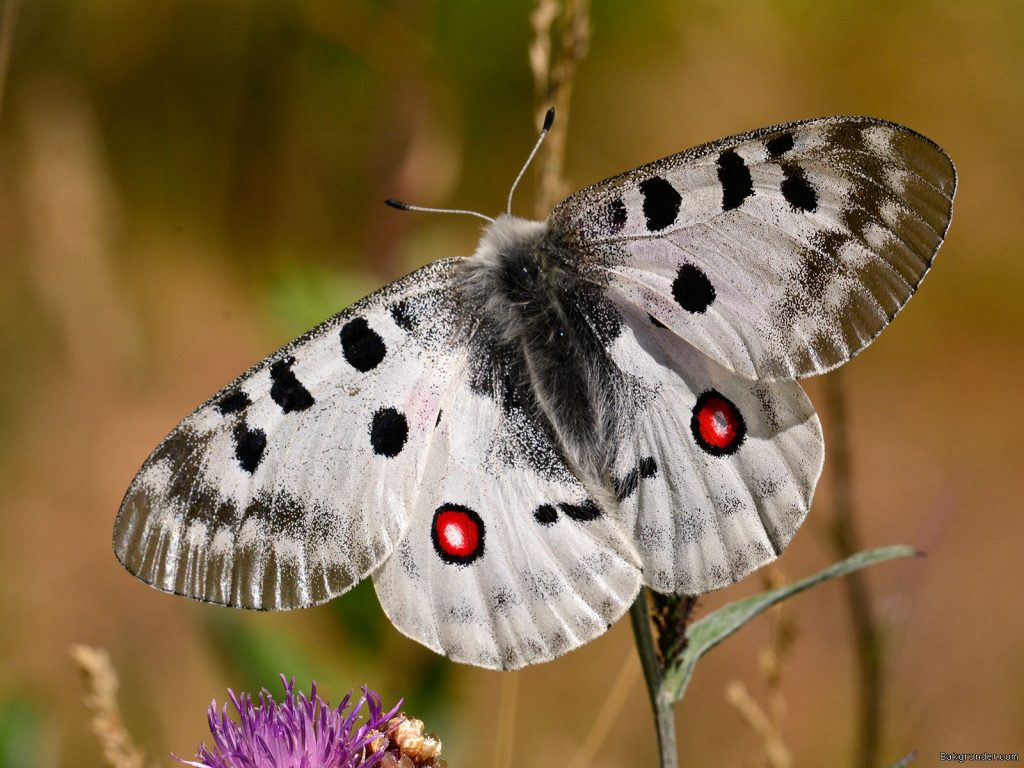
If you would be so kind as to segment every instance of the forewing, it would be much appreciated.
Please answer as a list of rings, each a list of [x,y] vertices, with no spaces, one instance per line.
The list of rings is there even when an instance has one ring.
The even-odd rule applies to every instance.
[[[796,381],[752,381],[734,374],[668,329],[655,324],[637,307],[624,303],[619,307],[624,327],[609,351],[615,363],[635,376],[642,395],[636,399],[638,409],[617,455],[615,484],[620,501],[620,523],[638,547],[645,583],[660,593],[699,594],[734,583],[780,554],[805,518],[822,465],[824,447],[819,421],[808,398]]]
[[[349,589],[389,555],[407,525],[441,399],[464,354],[459,307],[452,306],[451,287],[457,259],[432,264],[372,294],[275,353],[230,384],[182,422],[151,454],[130,486],[119,511],[114,530],[114,550],[125,568],[157,588],[206,601],[245,608],[281,609],[318,604]]]
[[[579,269],[637,305],[724,366],[751,378],[793,378],[827,371],[852,357],[871,341],[910,298],[927,271],[949,225],[956,180],[955,170],[948,156],[931,141],[899,125],[864,117],[833,117],[771,127],[707,144],[630,171],[570,196],[552,212],[552,224],[581,253]]]
[[[495,669],[511,669],[555,658],[605,632],[629,608],[641,585],[636,555],[616,524],[588,496],[583,486],[566,468],[548,435],[500,392],[494,397],[475,390],[461,376],[447,401],[431,447],[409,527],[394,554],[373,574],[382,607],[399,631],[457,661]]]

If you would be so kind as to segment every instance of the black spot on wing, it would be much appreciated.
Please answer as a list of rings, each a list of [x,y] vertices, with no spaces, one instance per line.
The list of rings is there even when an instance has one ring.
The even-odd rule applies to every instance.
[[[773,158],[777,158],[792,149],[794,145],[794,138],[792,133],[784,132],[766,141],[765,145],[769,155]]]
[[[263,430],[256,428],[251,428],[243,421],[236,426],[233,433],[235,444],[235,455],[242,469],[250,474],[254,473],[262,460],[267,444],[267,436]]]
[[[656,460],[652,457],[644,457],[639,464],[639,470],[642,479],[650,479],[657,476],[658,468]]]
[[[731,210],[740,206],[746,198],[753,194],[753,187],[751,174],[742,157],[732,149],[722,152],[719,157],[717,168],[718,176],[723,192],[723,211]]]
[[[408,423],[404,414],[391,407],[385,407],[375,412],[372,418],[369,431],[371,445],[375,453],[390,458],[396,457],[402,450],[408,437]]]
[[[652,325],[658,328],[663,329],[668,328],[664,324],[657,319],[657,318],[650,314],[647,315]]]
[[[698,314],[703,314],[716,298],[716,292],[714,287],[703,271],[693,264],[683,264],[679,269],[672,286],[673,297],[680,307],[691,313]]]
[[[302,384],[291,369],[295,362],[295,357],[288,357],[277,361],[271,367],[270,372],[272,383],[270,394],[275,403],[286,413],[306,410],[315,403],[314,399],[310,393]]]
[[[608,204],[606,215],[608,228],[612,234],[616,234],[622,231],[626,224],[628,215],[627,209],[621,198],[615,198]]]
[[[371,328],[364,317],[355,317],[343,326],[340,333],[343,354],[347,362],[360,372],[367,372],[377,366],[384,359],[386,352],[386,346],[381,336]]]
[[[572,519],[581,522],[592,521],[602,516],[602,511],[594,501],[588,499],[579,504],[559,503],[558,507],[561,511]]]
[[[655,176],[640,183],[639,189],[643,197],[643,210],[648,231],[653,232],[662,230],[670,226],[675,222],[679,212],[682,199],[679,193],[666,179]]]
[[[794,210],[812,212],[816,210],[818,202],[816,191],[807,179],[802,168],[794,164],[789,163],[782,165],[784,176],[780,188],[784,197]]]
[[[556,522],[558,514],[555,507],[549,504],[542,504],[533,513],[534,518],[540,525],[549,526]]]
[[[653,457],[646,457],[641,460],[636,468],[632,469],[620,480],[615,480],[614,484],[617,500],[621,502],[627,498],[635,492],[641,479],[651,479],[657,475],[657,463]]]
[[[217,401],[216,406],[219,411],[222,415],[227,415],[241,411],[248,407],[252,402],[245,392],[239,389],[235,389],[226,393]]]
[[[407,300],[401,300],[390,306],[390,312],[393,319],[396,324],[405,331],[409,332],[414,330],[416,326],[416,318]]]

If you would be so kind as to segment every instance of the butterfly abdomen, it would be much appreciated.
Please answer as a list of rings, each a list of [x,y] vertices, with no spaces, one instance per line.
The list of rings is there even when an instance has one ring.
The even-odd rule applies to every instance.
[[[467,262],[464,284],[468,305],[484,308],[479,322],[485,329],[483,336],[499,340],[507,353],[521,360],[528,377],[516,394],[517,403],[550,426],[565,461],[592,488],[605,485],[613,455],[618,404],[613,402],[621,374],[605,351],[618,332],[619,317],[608,307],[598,288],[584,280],[573,266],[580,256],[566,248],[558,232],[543,223],[502,216],[486,230],[476,254]]]

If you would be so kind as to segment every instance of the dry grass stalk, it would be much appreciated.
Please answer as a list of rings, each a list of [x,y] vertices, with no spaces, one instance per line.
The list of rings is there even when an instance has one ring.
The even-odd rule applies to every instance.
[[[726,699],[735,707],[742,718],[762,740],[763,752],[757,763],[766,768],[790,768],[792,764],[792,755],[783,737],[782,728],[785,719],[786,703],[782,688],[782,674],[784,663],[790,654],[795,636],[795,625],[780,604],[769,610],[769,644],[759,653],[759,668],[768,689],[767,711],[756,701],[742,682],[737,680],[728,683],[725,693]],[[776,564],[762,571],[765,590],[778,589],[786,583],[786,578]]]
[[[551,54],[551,33],[553,24],[559,12],[558,0],[537,0],[534,10],[530,14],[530,24],[534,34],[534,38],[528,49],[529,62],[538,94],[545,94],[550,76]]]
[[[615,727],[632,689],[641,678],[641,670],[635,657],[627,655],[606,696],[596,715],[591,722],[590,730],[584,738],[569,764],[568,768],[586,768],[596,763],[601,746]]]
[[[517,704],[520,672],[506,672],[502,674],[497,722],[496,727],[495,768],[511,768],[514,762],[515,728],[515,715]]]
[[[881,629],[876,619],[866,575],[856,571],[842,581],[846,593],[857,663],[859,688],[859,729],[854,765],[858,768],[869,768],[879,764],[883,732],[884,676]],[[827,413],[832,431],[830,446],[833,478],[833,516],[831,528],[831,543],[837,556],[844,559],[862,549],[853,499],[852,454],[843,371],[833,371],[823,382]]]
[[[792,756],[773,718],[766,714],[741,681],[735,680],[727,685],[725,694],[727,699],[736,709],[744,720],[763,741],[764,749],[764,761],[760,764],[773,768],[790,768],[792,764]]]
[[[85,683],[85,703],[92,713],[92,729],[100,744],[107,764],[112,768],[147,768],[145,753],[136,746],[123,721],[117,700],[118,679],[108,654],[105,650],[77,644],[70,649],[70,653],[83,674]]]
[[[18,12],[19,0],[8,0],[4,5],[2,17],[0,21],[0,111],[2,108],[9,69],[14,30]]]
[[[41,74],[21,83],[18,128],[24,141],[17,163],[19,186],[16,190],[26,238],[19,255],[27,264],[43,310],[47,313],[58,336],[74,386],[111,392],[111,387],[124,385],[124,372],[137,370],[141,348],[140,325],[118,273],[115,256],[122,246],[122,211],[121,200],[102,149],[101,130],[88,97],[72,80]]]
[[[553,105],[556,109],[557,117],[542,149],[539,164],[539,191],[536,204],[537,218],[546,218],[550,208],[568,193],[563,176],[564,160],[572,86],[577,66],[588,51],[591,31],[589,8],[589,0],[564,0],[563,4],[554,0],[538,0],[529,19],[535,35],[529,49],[529,58],[539,102],[537,114],[538,126],[542,123],[546,110]]]

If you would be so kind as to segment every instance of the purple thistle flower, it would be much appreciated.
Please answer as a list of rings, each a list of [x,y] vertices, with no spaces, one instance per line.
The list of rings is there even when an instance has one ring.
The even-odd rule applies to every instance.
[[[235,695],[229,688],[228,694],[238,715],[238,722],[229,718],[227,704],[218,712],[217,702],[213,700],[208,711],[208,722],[215,742],[212,752],[204,743],[200,746],[194,762],[175,757],[181,763],[198,768],[370,768],[379,764],[392,746],[388,737],[405,722],[403,717],[395,717],[401,702],[385,713],[379,695],[365,686],[362,695],[348,713],[344,712],[353,697],[350,691],[334,709],[318,695],[315,681],[308,697],[301,692],[294,694],[294,680],[289,681],[281,675],[286,697],[279,705],[265,688],[260,693],[256,707],[250,694]],[[368,710],[365,722],[357,724],[364,706]]]

